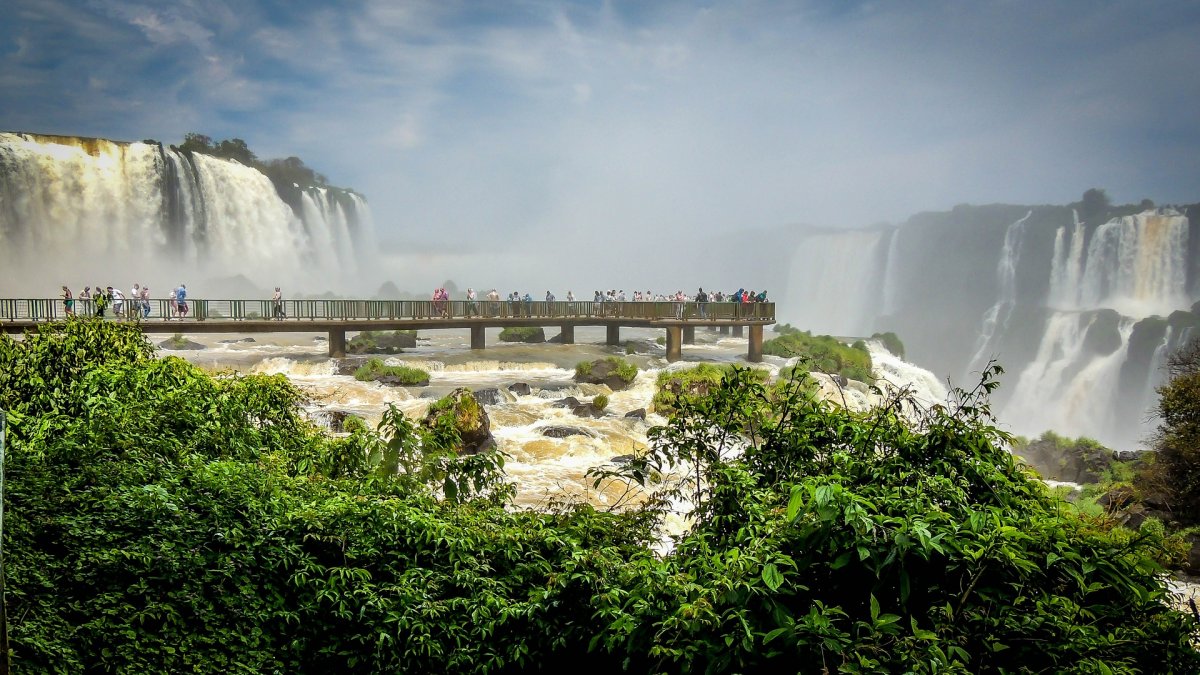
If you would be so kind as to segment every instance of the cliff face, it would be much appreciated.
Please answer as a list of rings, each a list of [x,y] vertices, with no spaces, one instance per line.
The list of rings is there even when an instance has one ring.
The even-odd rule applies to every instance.
[[[101,139],[0,133],[0,262],[17,271],[15,284],[26,276],[53,277],[69,283],[104,278],[116,269],[149,276],[171,273],[172,283],[180,271],[212,278],[245,274],[264,287],[312,278],[314,272],[334,285],[373,248],[370,213],[365,200],[352,192],[335,188],[286,186],[283,192],[256,168],[198,153],[185,152],[151,141],[126,143]]]
[[[1131,446],[1146,433],[1144,418],[1160,379],[1158,368],[1166,354],[1196,335],[1197,316],[1191,310],[1198,298],[1198,252],[1200,244],[1195,205],[1164,209],[1116,207],[1090,212],[1090,220],[1082,219],[1078,207],[989,205],[916,215],[897,228],[847,231],[807,231],[797,238],[790,279],[779,310],[780,319],[816,332],[855,336],[894,330],[905,342],[910,360],[960,384],[968,384],[991,357],[997,359],[1008,371],[993,401],[1012,431],[1033,436],[1048,428],[1069,435],[1089,435],[1119,446]]]

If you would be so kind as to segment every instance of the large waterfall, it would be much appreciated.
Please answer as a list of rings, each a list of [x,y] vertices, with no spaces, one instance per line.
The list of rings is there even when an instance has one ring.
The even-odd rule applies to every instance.
[[[905,343],[911,360],[967,388],[992,358],[1007,370],[993,403],[1002,424],[1015,433],[1034,436],[1046,430],[1093,437],[1120,448],[1135,447],[1153,428],[1149,418],[1166,355],[1200,333],[1200,318],[1192,308],[1198,298],[1198,221],[1193,207],[1125,209],[1086,222],[1070,207],[994,205],[923,214],[892,230],[817,231],[797,238],[790,284],[779,312],[780,319],[815,332],[864,337],[875,331],[896,331]]]
[[[5,295],[51,296],[63,282],[73,287],[98,283],[126,287],[137,280],[163,289],[183,281],[204,295],[203,281],[243,276],[262,289],[278,285],[315,292],[351,287],[355,269],[372,250],[370,212],[361,196],[334,188],[295,188],[299,205],[290,207],[268,177],[253,167],[197,153],[184,153],[154,142],[121,143],[99,139],[0,133],[0,265],[5,266]]]

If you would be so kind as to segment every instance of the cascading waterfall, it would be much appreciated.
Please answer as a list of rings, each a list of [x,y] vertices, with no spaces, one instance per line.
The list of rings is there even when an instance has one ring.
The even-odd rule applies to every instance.
[[[1025,224],[1033,213],[1031,209],[1025,216],[1011,224],[1006,231],[1003,246],[997,266],[997,276],[999,291],[999,299],[988,311],[984,317],[973,355],[968,366],[968,373],[980,371],[985,365],[994,349],[994,343],[997,335],[1004,333],[1016,302],[1016,278],[1020,253],[1020,246]]]
[[[879,296],[880,276],[886,265],[887,240],[892,239],[885,230],[858,230],[842,232],[814,232],[802,238],[791,264],[787,297],[805,299],[797,306],[788,307],[786,317],[795,317],[796,324],[814,332],[845,336],[868,335],[878,305],[875,299]]]
[[[122,143],[98,139],[0,133],[0,264],[15,272],[10,292],[46,295],[61,282],[80,285],[92,281],[115,281],[124,287],[131,279],[176,284],[185,276],[200,275],[194,281],[243,275],[263,288],[283,284],[321,291],[340,288],[368,250],[360,247],[371,242],[369,209],[361,196],[331,188],[304,189],[300,207],[295,212],[281,197],[268,177],[253,167],[197,153],[185,153],[150,142]]]

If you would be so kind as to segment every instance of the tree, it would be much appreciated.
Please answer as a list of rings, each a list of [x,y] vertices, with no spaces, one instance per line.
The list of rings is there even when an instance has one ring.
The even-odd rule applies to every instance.
[[[211,137],[194,132],[185,134],[184,142],[179,147],[180,150],[187,152],[198,152],[206,154],[211,154],[213,150],[213,142]]]
[[[1158,389],[1160,399],[1154,411],[1160,422],[1151,439],[1151,446],[1156,451],[1149,466],[1139,474],[1138,483],[1144,494],[1161,496],[1170,510],[1183,526],[1200,524],[1200,338],[1193,340],[1167,358],[1168,382]]]
[[[1081,219],[1090,225],[1096,225],[1105,220],[1107,213],[1111,207],[1111,202],[1105,190],[1097,188],[1090,188],[1083,195],[1081,205]]]
[[[214,154],[224,158],[236,160],[246,166],[255,167],[259,164],[256,156],[248,147],[245,141],[238,138],[223,140],[216,146]]]

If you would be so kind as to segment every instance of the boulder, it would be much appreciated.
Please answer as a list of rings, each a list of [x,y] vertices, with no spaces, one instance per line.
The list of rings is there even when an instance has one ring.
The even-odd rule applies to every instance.
[[[416,347],[416,337],[414,331],[398,331],[363,331],[346,343],[346,352],[350,354],[392,354],[399,353],[404,349]]]
[[[582,403],[572,408],[573,414],[580,417],[599,418],[606,416],[605,410],[596,407],[593,403],[590,402],[586,403]]]
[[[626,418],[634,418],[645,421],[647,412],[644,407],[626,413],[624,416]]]
[[[471,391],[465,388],[458,388],[431,405],[421,424],[426,428],[434,432],[435,437],[443,433],[442,426],[448,420],[458,436],[456,451],[460,454],[475,454],[494,449],[497,444],[490,431],[490,421],[484,408]]]
[[[558,408],[574,408],[580,406],[581,402],[576,398],[572,396],[569,396],[553,402],[551,406]]]
[[[159,343],[160,348],[166,350],[199,350],[206,349],[204,345],[182,337],[177,335]]]
[[[487,388],[476,390],[474,394],[477,400],[486,405],[493,405],[514,402],[516,397],[508,392],[495,388]]]
[[[518,396],[526,396],[531,395],[532,390],[529,384],[521,382],[523,383],[513,383],[508,387],[508,391]]]
[[[353,376],[359,368],[366,364],[368,359],[365,357],[350,357],[337,359],[337,375]]]
[[[403,378],[392,375],[380,375],[374,378],[374,381],[387,386],[416,387],[423,387],[429,385],[429,379],[425,379],[419,382],[415,382],[409,381]]]
[[[632,454],[623,454],[621,455],[615,456],[610,459],[610,463],[621,465],[627,464],[637,459],[636,455]]]
[[[540,327],[509,327],[503,329],[499,336],[499,340],[503,342],[536,343],[542,343],[546,342],[544,329]]]
[[[318,423],[324,423],[332,433],[346,433],[345,425],[347,420],[357,416],[352,412],[341,410],[326,410],[317,411],[313,416]]]
[[[236,339],[222,340],[218,343],[223,344],[248,343],[253,343],[257,341],[251,337],[245,337],[247,338]]]
[[[617,374],[618,369],[622,365],[622,361],[615,358],[606,358],[592,361],[588,367],[582,369],[577,367],[574,380],[581,383],[602,384],[608,386],[611,391],[618,391],[627,388],[630,384]]]
[[[1052,480],[1079,483],[1098,483],[1101,475],[1114,461],[1112,451],[1097,444],[1078,443],[1068,448],[1052,439],[1039,438],[1016,453],[1028,464],[1037,470],[1041,477]]]
[[[555,425],[544,427],[540,430],[543,436],[554,438],[565,438],[571,436],[579,436],[594,437],[593,433],[587,430],[575,427]]]

